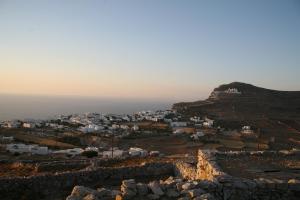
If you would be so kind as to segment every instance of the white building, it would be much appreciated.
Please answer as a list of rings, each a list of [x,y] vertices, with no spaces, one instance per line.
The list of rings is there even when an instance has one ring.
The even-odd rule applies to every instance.
[[[124,130],[128,130],[130,128],[126,125],[120,125],[120,128]]]
[[[80,155],[84,150],[80,148],[74,148],[72,149],[68,149],[55,151],[52,153],[57,154],[65,154],[73,156],[78,155]]]
[[[85,151],[93,151],[98,152],[98,148],[96,147],[87,147],[86,146]]]
[[[137,157],[144,157],[148,156],[148,152],[147,151],[140,148],[134,147],[133,147],[128,150],[130,151],[128,151],[130,156]]]
[[[24,122],[23,125],[24,128],[35,128],[35,124],[30,122]]]
[[[257,136],[253,130],[252,131],[250,126],[243,126],[241,132],[242,135],[244,136],[257,137]]]
[[[191,138],[194,140],[199,140],[201,136],[202,138],[204,135],[204,133],[200,131],[197,131],[195,134],[191,135]]]
[[[12,153],[28,153],[42,155],[47,155],[49,152],[48,147],[43,147],[36,145],[17,144],[9,144],[6,146],[6,150]]]
[[[5,142],[6,143],[11,142],[15,139],[14,138],[13,136],[3,136],[0,138],[1,142]]]
[[[180,128],[175,129],[173,130],[173,134],[175,134],[176,135],[185,133],[184,129]]]
[[[214,120],[208,119],[210,118],[205,117],[205,121],[203,122],[203,126],[206,127],[212,127],[214,123]]]
[[[4,122],[2,126],[5,128],[19,128],[21,126],[21,122],[16,120],[12,120],[14,121],[10,121]]]
[[[133,131],[138,131],[139,130],[139,126],[138,126],[135,124],[132,128]]]
[[[187,122],[171,122],[170,125],[172,127],[186,127],[187,126]]]
[[[103,151],[102,154],[103,158],[122,158],[125,154],[126,156],[126,151],[121,150],[117,148],[113,148],[113,152],[112,150]]]
[[[241,92],[239,92],[237,88],[229,88],[223,92],[226,92],[224,93],[235,94],[241,94]]]

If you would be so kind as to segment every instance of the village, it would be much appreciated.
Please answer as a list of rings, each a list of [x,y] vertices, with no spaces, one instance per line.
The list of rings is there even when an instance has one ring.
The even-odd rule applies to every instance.
[[[18,160],[19,158],[33,160],[37,157],[40,159],[46,159],[51,158],[51,160],[69,158],[88,158],[95,157],[102,159],[157,156],[160,157],[177,154],[183,157],[196,152],[199,147],[207,149],[225,148],[229,149],[244,148],[257,148],[255,141],[258,137],[257,131],[252,130],[250,126],[246,125],[237,130],[229,130],[216,125],[215,121],[205,116],[195,116],[188,118],[184,118],[174,110],[161,110],[157,111],[143,111],[137,112],[131,115],[122,115],[91,113],[67,115],[60,115],[52,119],[44,120],[19,120],[5,121],[1,122],[0,136],[1,150],[0,160]],[[171,151],[179,144],[185,146],[178,153],[178,147],[175,152]],[[251,143],[243,145],[240,138],[250,139]],[[261,144],[259,148],[268,148],[266,144]],[[161,141],[167,141],[166,146],[160,144]]]

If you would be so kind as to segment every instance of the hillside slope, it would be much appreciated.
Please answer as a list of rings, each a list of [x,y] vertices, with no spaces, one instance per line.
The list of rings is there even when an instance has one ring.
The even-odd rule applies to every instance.
[[[214,89],[208,99],[202,101],[175,103],[172,108],[186,116],[201,115],[205,115],[213,117],[217,119],[226,120],[237,120],[242,121],[247,120],[270,119],[300,119],[300,91],[278,91],[257,87],[250,84],[235,82],[222,85]]]

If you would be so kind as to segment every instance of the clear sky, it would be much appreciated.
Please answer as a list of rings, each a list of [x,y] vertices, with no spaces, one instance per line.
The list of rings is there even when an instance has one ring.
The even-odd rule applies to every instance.
[[[88,0],[25,0],[0,0],[0,93],[93,96],[186,100],[193,100],[205,98],[213,88],[221,84],[236,81],[245,82],[268,88],[283,90],[300,90],[300,0],[253,0],[249,1],[237,0],[208,0],[204,1],[198,0],[125,0],[114,1]]]

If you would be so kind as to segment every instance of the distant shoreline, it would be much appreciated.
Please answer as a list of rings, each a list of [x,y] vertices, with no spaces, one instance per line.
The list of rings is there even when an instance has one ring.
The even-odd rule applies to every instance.
[[[20,95],[0,94],[0,121],[6,120],[19,119],[46,119],[61,114],[70,114],[79,113],[94,112],[108,114],[108,113],[115,114],[131,114],[138,111],[145,110],[161,110],[170,109],[173,102],[169,101],[156,100],[129,99],[107,98],[86,97],[66,96],[48,96],[26,95]]]

